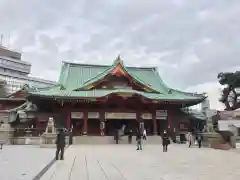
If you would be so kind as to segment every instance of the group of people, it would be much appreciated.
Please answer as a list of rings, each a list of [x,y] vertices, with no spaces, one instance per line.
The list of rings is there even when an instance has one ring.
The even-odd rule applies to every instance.
[[[143,140],[147,140],[147,133],[146,129],[140,130],[142,129],[136,129],[136,141],[137,149],[135,150],[142,150],[142,142]],[[164,131],[163,135],[162,136],[162,140],[163,152],[167,152],[168,145],[170,144],[170,140],[168,135],[167,132],[168,131]],[[131,144],[132,142],[133,131],[130,129],[128,133],[128,143]],[[119,142],[119,135],[118,130],[115,130],[114,138],[117,145]]]
[[[193,144],[195,144],[196,141],[197,143],[199,148],[201,148],[202,144],[203,137],[201,133],[197,133],[189,132],[187,136],[188,140],[187,138],[188,142],[189,149]]]
[[[56,142],[57,149],[56,152],[56,160],[58,160],[59,159],[59,155],[60,153],[60,160],[63,160],[64,158],[65,139],[66,133],[64,129],[59,129],[59,131],[57,135]],[[189,132],[187,136],[188,143],[189,149],[197,140],[198,146],[200,149],[201,147],[203,138],[201,134],[202,133],[195,133]],[[142,150],[142,140],[147,140],[147,133],[146,129],[140,130],[142,129],[137,129],[136,132],[136,139],[137,149],[135,150]],[[170,143],[170,139],[168,134],[166,130],[165,129],[162,135],[162,142],[163,152],[167,152],[168,148],[168,146]],[[132,142],[133,131],[131,130],[129,130],[128,139],[129,144],[133,143]],[[114,136],[116,143],[117,145],[119,142],[119,134],[117,130],[116,129]],[[72,138],[69,134],[69,143],[72,142]],[[173,139],[173,143],[174,141],[176,139]]]

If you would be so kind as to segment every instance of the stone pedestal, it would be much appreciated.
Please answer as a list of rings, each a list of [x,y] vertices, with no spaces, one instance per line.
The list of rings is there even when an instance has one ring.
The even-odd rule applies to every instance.
[[[0,126],[0,143],[3,144],[12,144],[11,140],[13,135],[14,130],[11,128],[10,124],[6,123],[2,124]]]
[[[53,118],[49,118],[49,120],[45,131],[41,137],[40,140],[40,147],[52,146],[55,145],[56,139],[57,134],[56,129],[54,126],[54,122]]]
[[[208,147],[214,148],[216,147],[220,147],[222,143],[223,145],[224,143],[224,141],[222,137],[219,133],[213,132],[209,133],[205,133],[201,134],[203,135],[203,146]]]

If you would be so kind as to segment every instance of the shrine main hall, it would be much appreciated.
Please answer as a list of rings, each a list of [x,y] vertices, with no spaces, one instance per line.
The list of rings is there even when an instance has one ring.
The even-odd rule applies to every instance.
[[[125,66],[119,56],[111,65],[103,65],[81,64],[67,62],[63,62],[60,75],[56,85],[45,88],[28,88],[25,92],[25,99],[37,107],[35,111],[31,111],[31,117],[29,121],[20,122],[21,125],[25,124],[28,126],[32,124],[37,128],[45,129],[49,118],[53,117],[56,127],[63,127],[69,130],[72,129],[74,135],[112,135],[116,129],[120,130],[125,133],[132,129],[133,131],[140,126],[144,127],[147,131],[149,135],[161,134],[164,130],[173,131],[187,131],[192,124],[190,116],[184,111],[189,107],[200,103],[206,99],[205,94],[188,93],[171,88],[164,83],[155,67],[133,67]],[[15,123],[16,127],[20,123]]]

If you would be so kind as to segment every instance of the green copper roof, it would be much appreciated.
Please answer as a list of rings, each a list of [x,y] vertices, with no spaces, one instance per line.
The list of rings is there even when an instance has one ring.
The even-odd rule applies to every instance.
[[[152,84],[147,84],[149,83],[143,81],[142,79],[138,78],[138,76],[133,73],[124,66],[123,62],[120,58],[119,56],[114,62],[112,66],[107,67],[106,70],[92,78],[86,81],[83,86],[85,86],[85,87],[93,83],[102,79],[107,75],[113,71],[118,65],[120,65],[122,69],[126,72],[137,82],[147,87],[153,91],[157,92],[159,91],[150,85]]]
[[[134,90],[128,89],[117,89],[113,90],[97,89],[85,91],[75,91],[61,90],[51,89],[53,90],[49,90],[38,92],[32,92],[32,94],[44,96],[61,97],[71,97],[75,98],[79,97],[88,98],[86,97],[93,98],[97,98],[106,96],[112,94],[123,93],[127,93],[140,95],[146,98],[160,100],[198,100],[200,99],[199,96],[192,96],[194,95],[189,96],[182,94],[178,93],[166,94],[148,93]]]
[[[53,98],[59,97],[63,98],[76,98],[83,97],[81,98],[94,97],[103,97],[110,94],[119,93],[128,93],[137,94],[142,96],[146,98],[158,100],[187,100],[199,102],[206,98],[204,94],[199,94],[187,93],[169,88],[161,79],[158,73],[157,68],[149,67],[132,67],[124,66],[121,60],[117,59],[111,66],[99,65],[79,64],[75,63],[63,62],[58,84],[49,88],[35,89],[34,91],[30,91],[29,95],[50,97]],[[83,87],[99,80],[103,78],[113,70],[119,62],[122,66],[124,71],[128,72],[131,77],[135,80],[153,90],[153,92],[146,92],[138,91],[127,89],[116,89],[112,90],[106,89],[82,90]]]
[[[63,64],[61,73],[59,79],[58,84],[62,84],[67,90],[73,90],[78,89],[98,79],[100,79],[107,75],[115,66],[90,65],[84,64],[79,64],[64,62]],[[145,68],[129,67],[125,67],[131,76],[138,80],[141,83],[145,84],[152,89],[159,90],[160,90],[167,93],[168,89],[162,81],[157,72],[155,68]]]

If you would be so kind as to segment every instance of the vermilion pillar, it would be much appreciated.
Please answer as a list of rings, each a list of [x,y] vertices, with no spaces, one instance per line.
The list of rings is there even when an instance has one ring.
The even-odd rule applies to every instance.
[[[66,129],[69,130],[70,129],[71,119],[71,110],[69,106],[67,106],[66,109]]]
[[[154,110],[152,114],[153,126],[153,134],[156,135],[157,133],[157,128],[156,115],[156,111]]]
[[[139,123],[142,122],[141,113],[140,109],[139,111],[138,109],[136,113],[136,118]]]
[[[83,135],[87,135],[88,129],[88,111],[86,110],[84,110],[83,113],[84,124],[83,127]]]

